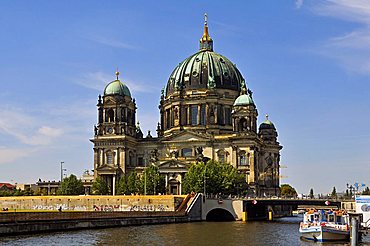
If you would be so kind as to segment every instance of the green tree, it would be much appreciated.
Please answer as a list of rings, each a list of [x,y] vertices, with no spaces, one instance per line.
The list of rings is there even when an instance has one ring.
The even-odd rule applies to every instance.
[[[183,186],[185,192],[189,193],[193,191],[196,192],[203,192],[205,183],[206,193],[211,194],[216,194],[220,193],[225,194],[240,194],[246,192],[247,184],[245,178],[243,174],[238,173],[237,169],[231,165],[226,163],[222,163],[215,161],[211,160],[207,162],[207,164],[202,163],[197,163],[192,165],[186,174]]]
[[[202,162],[198,163],[192,164],[188,171],[185,175],[183,186],[184,193],[188,193],[195,192],[199,193],[203,192],[203,188],[205,177],[205,163]]]
[[[362,193],[362,195],[370,195],[370,191],[369,187],[366,187]]]
[[[127,189],[127,182],[126,175],[125,177],[124,175],[119,178],[117,183],[116,184],[116,194],[119,195],[128,194]]]
[[[310,190],[309,196],[311,200],[312,199],[314,198],[314,192],[312,187]]]
[[[287,184],[282,184],[280,187],[280,195],[283,197],[296,197],[297,195],[297,191],[296,193],[295,187],[294,189],[291,185]]]
[[[136,172],[131,172],[127,179],[127,187],[126,191],[128,194],[132,194],[141,193],[141,184],[140,179],[137,174]]]
[[[92,186],[92,194],[97,195],[107,195],[109,191],[107,183],[102,179],[99,177],[97,177],[93,183]]]
[[[61,195],[79,195],[84,194],[84,187],[82,181],[75,176],[75,175],[72,174],[68,177],[63,179],[63,180],[59,189],[58,190],[58,194]]]
[[[337,198],[337,194],[336,189],[334,186],[331,194],[331,198],[336,199]]]
[[[148,166],[150,167],[145,168],[143,176],[142,175],[141,179],[144,183],[146,180],[146,194],[150,195],[155,194],[161,193],[165,193],[166,189],[165,184],[165,177],[160,175],[158,167],[157,167],[153,165]]]

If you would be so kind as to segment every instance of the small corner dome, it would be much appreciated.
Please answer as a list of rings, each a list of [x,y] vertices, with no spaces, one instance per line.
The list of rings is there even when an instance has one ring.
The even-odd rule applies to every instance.
[[[117,71],[116,73],[117,79],[111,82],[105,87],[104,92],[104,96],[113,95],[127,96],[131,98],[131,94],[130,91],[126,85],[121,82],[118,78],[119,72]]]
[[[243,94],[239,96],[234,102],[233,106],[242,106],[255,105],[253,100],[250,96],[250,95],[247,94]]]
[[[273,123],[269,120],[268,121],[268,117],[266,114],[266,120],[260,124],[259,128],[260,130],[267,129],[271,129],[276,130],[276,129]]]

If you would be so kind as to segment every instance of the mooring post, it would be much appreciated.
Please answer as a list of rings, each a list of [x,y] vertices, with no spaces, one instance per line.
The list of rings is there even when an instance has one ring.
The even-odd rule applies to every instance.
[[[242,222],[246,222],[247,220],[247,212],[242,212]]]
[[[356,216],[352,216],[351,219],[351,229],[350,233],[351,239],[351,246],[357,246],[358,244],[358,230],[359,226],[358,222],[358,217]]]
[[[272,221],[273,219],[273,211],[270,210],[268,213],[268,217],[269,221]]]

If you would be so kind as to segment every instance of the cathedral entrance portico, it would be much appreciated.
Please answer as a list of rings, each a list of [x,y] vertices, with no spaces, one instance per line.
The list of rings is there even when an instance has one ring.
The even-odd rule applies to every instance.
[[[160,174],[165,176],[165,182],[166,190],[167,190],[169,194],[178,195],[182,194],[182,183],[186,172],[190,165],[185,162],[180,161],[175,159],[176,160],[173,160],[165,161],[158,165],[159,170]]]
[[[120,170],[116,167],[115,167],[107,165],[100,167],[97,169],[96,170],[102,180],[106,183],[108,187],[108,191],[111,195],[115,195],[116,191],[116,177],[118,174],[118,170]]]

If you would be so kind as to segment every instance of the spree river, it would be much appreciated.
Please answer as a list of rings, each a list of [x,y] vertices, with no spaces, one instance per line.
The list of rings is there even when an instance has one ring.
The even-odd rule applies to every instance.
[[[238,222],[202,222],[171,224],[152,225],[112,228],[104,229],[84,230],[52,233],[48,233],[20,236],[0,237],[0,245],[61,245],[65,246],[70,245],[174,245],[178,246],[187,245],[220,245],[224,246],[229,245],[292,245],[305,246],[322,244],[301,240],[298,230],[301,217],[291,217],[282,219],[272,222],[254,222],[250,221],[246,223]],[[369,235],[364,238],[366,242],[361,245],[370,245]],[[324,245],[349,245],[349,243],[326,244]]]

